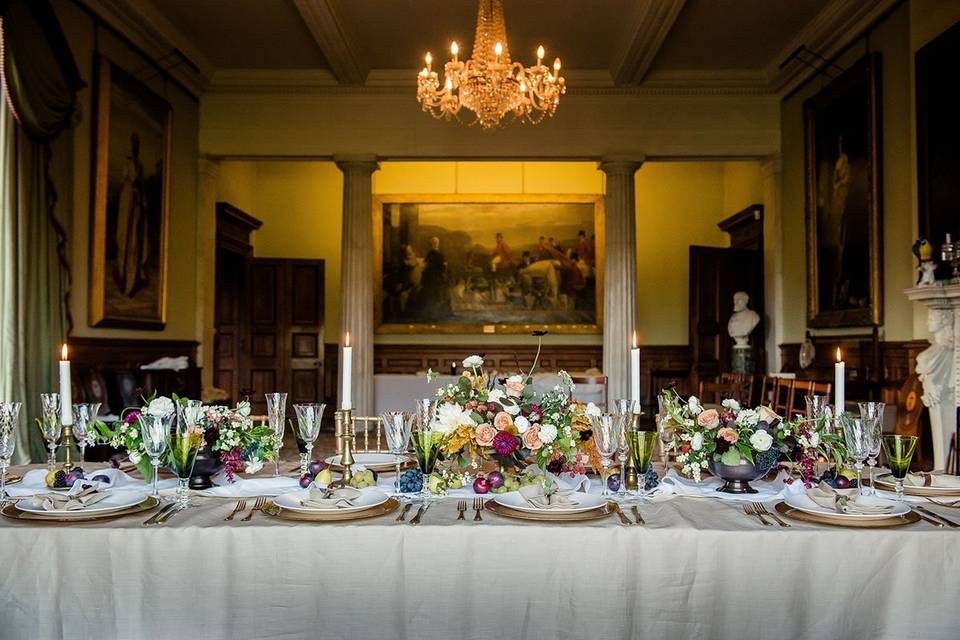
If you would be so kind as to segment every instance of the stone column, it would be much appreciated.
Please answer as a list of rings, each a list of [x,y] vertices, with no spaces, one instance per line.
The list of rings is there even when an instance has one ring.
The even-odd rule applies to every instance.
[[[608,380],[607,393],[608,404],[618,398],[627,398],[630,387],[629,354],[636,325],[636,243],[635,174],[644,161],[644,156],[604,157],[598,165],[606,176],[604,232],[605,262],[604,268],[603,349],[603,371]]]
[[[374,410],[373,359],[374,319],[374,270],[372,212],[372,175],[379,167],[375,156],[337,156],[333,159],[344,175],[343,190],[343,205],[340,305],[340,331],[339,342],[342,347],[345,333],[349,331],[353,352],[352,375],[352,401],[355,416],[370,416]],[[342,390],[339,379],[337,385],[338,409]],[[338,355],[338,371],[342,371],[342,349]]]
[[[769,328],[765,343],[766,359],[765,367],[767,372],[777,372],[781,369],[779,345],[784,342],[783,259],[782,249],[784,245],[782,236],[781,195],[781,159],[779,155],[767,157],[761,166],[762,184],[762,203],[764,207],[764,245],[763,250],[764,282],[765,326]]]
[[[197,262],[196,277],[196,306],[195,337],[199,343],[196,366],[201,367],[201,388],[213,387],[214,381],[215,355],[214,351],[215,331],[214,319],[216,284],[216,218],[217,180],[219,172],[219,162],[202,155],[198,161],[197,218],[196,241]]]

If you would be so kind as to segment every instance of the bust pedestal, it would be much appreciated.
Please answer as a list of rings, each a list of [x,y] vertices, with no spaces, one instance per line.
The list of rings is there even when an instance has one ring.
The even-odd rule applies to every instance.
[[[930,411],[934,450],[935,469],[946,468],[947,449],[951,434],[957,433],[960,413],[960,396],[957,392],[960,387],[960,284],[916,287],[903,291],[910,300],[924,304],[929,310],[929,329],[935,334],[931,347],[917,356],[917,372],[924,386],[923,401]],[[960,459],[955,470],[960,471]],[[960,458],[960,446],[956,454]]]

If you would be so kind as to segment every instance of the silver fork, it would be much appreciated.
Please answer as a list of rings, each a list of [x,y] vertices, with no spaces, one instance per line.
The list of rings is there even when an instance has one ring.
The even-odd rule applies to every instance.
[[[255,502],[249,513],[241,520],[245,522],[251,520],[255,512],[261,509],[265,504],[267,498],[260,496],[262,497],[257,497]]]
[[[774,520],[782,527],[791,527],[791,525],[783,520],[774,512],[768,511],[764,504],[757,502],[753,503],[754,510],[758,512],[758,515],[768,515]]]
[[[159,517],[156,523],[158,525],[163,525],[175,515],[186,508],[184,505],[178,504],[175,503],[172,508]]]
[[[417,513],[414,517],[409,523],[411,525],[417,525],[421,522],[422,518],[426,512],[430,507],[432,503],[430,502],[424,502],[420,507]]]
[[[176,502],[170,502],[163,506],[157,512],[150,516],[147,520],[143,522],[143,526],[152,526],[158,523],[159,519],[162,517],[175,506]]]
[[[467,509],[467,500],[459,500],[457,507],[459,514],[457,518],[458,521],[465,520],[465,513]]]
[[[232,521],[237,514],[242,511],[246,509],[246,501],[241,499],[238,502],[234,509],[229,515],[224,518],[225,521]]]
[[[478,497],[474,499],[473,509],[475,510],[475,515],[473,521],[477,522],[478,521],[482,522],[481,512],[484,508],[483,499]]]
[[[763,515],[753,510],[752,509],[752,505],[744,504],[743,507],[743,511],[748,515],[757,517],[761,521],[763,525],[768,526],[772,526],[772,523],[768,522],[763,516]]]

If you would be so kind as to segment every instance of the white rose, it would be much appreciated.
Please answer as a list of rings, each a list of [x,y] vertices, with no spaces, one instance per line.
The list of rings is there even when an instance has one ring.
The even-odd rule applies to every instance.
[[[767,451],[772,447],[773,439],[769,433],[764,430],[757,430],[750,436],[749,441],[754,450],[761,452]]]
[[[520,434],[524,433],[528,430],[530,426],[530,422],[526,417],[522,416],[517,416],[514,420],[514,425],[517,429]]]
[[[130,462],[136,465],[140,462],[141,458],[141,454],[137,451],[131,451],[129,454],[129,458]]]
[[[505,411],[512,416],[517,416],[520,412],[520,406],[516,404],[508,404],[503,406],[504,410]]]
[[[492,389],[488,394],[488,402],[500,403],[505,398],[505,394],[502,390],[498,389]]]
[[[249,416],[251,412],[251,407],[249,401],[242,401],[237,404],[237,414],[244,418]]]
[[[523,376],[516,374],[518,375],[513,375],[508,377],[506,380],[507,383],[524,383],[524,379]]]
[[[250,474],[254,474],[263,468],[263,461],[258,458],[254,458],[246,462],[245,469],[245,473]]]
[[[759,414],[754,409],[745,409],[738,414],[735,421],[737,425],[749,427],[755,426],[759,421]]]
[[[741,406],[737,400],[733,399],[724,399],[722,402],[722,406],[728,408],[732,413],[737,413],[741,410]]]
[[[691,449],[695,451],[701,450],[703,445],[703,434],[700,432],[696,432],[693,436],[691,440]]]
[[[596,405],[592,402],[589,402],[586,407],[585,411],[585,415],[589,417],[590,416],[598,416],[602,415],[602,410]]]
[[[470,412],[464,410],[458,405],[451,403],[445,403],[438,408],[436,417],[433,424],[434,430],[445,435],[451,433],[461,426],[475,426],[475,423],[470,415]]]
[[[540,426],[539,433],[540,440],[545,444],[551,443],[556,439],[558,431],[556,426],[549,423],[547,423]]]
[[[817,448],[820,443],[820,434],[817,432],[813,432],[809,438],[810,448]]]
[[[688,401],[688,409],[693,415],[697,415],[703,411],[703,408],[700,403],[696,396],[691,396]]]
[[[477,355],[471,355],[463,360],[462,363],[463,367],[471,369],[479,367],[484,364],[484,360],[481,356]]]
[[[146,411],[148,415],[159,417],[165,417],[171,415],[174,411],[174,402],[169,398],[164,396],[160,396],[151,401],[148,406]]]

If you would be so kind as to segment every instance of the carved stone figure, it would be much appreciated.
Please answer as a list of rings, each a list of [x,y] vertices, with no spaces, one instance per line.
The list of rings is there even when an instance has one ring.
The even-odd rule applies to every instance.
[[[933,335],[932,344],[917,356],[916,371],[924,389],[922,401],[930,410],[932,439],[935,468],[944,470],[951,436],[956,431],[956,412],[953,368],[954,358],[953,313],[951,309],[930,308],[928,312],[928,328]]]
[[[734,349],[745,349],[749,348],[749,335],[756,327],[760,321],[760,316],[754,311],[748,308],[749,296],[746,292],[739,291],[734,294],[734,311],[728,322],[728,333],[735,342]]]

